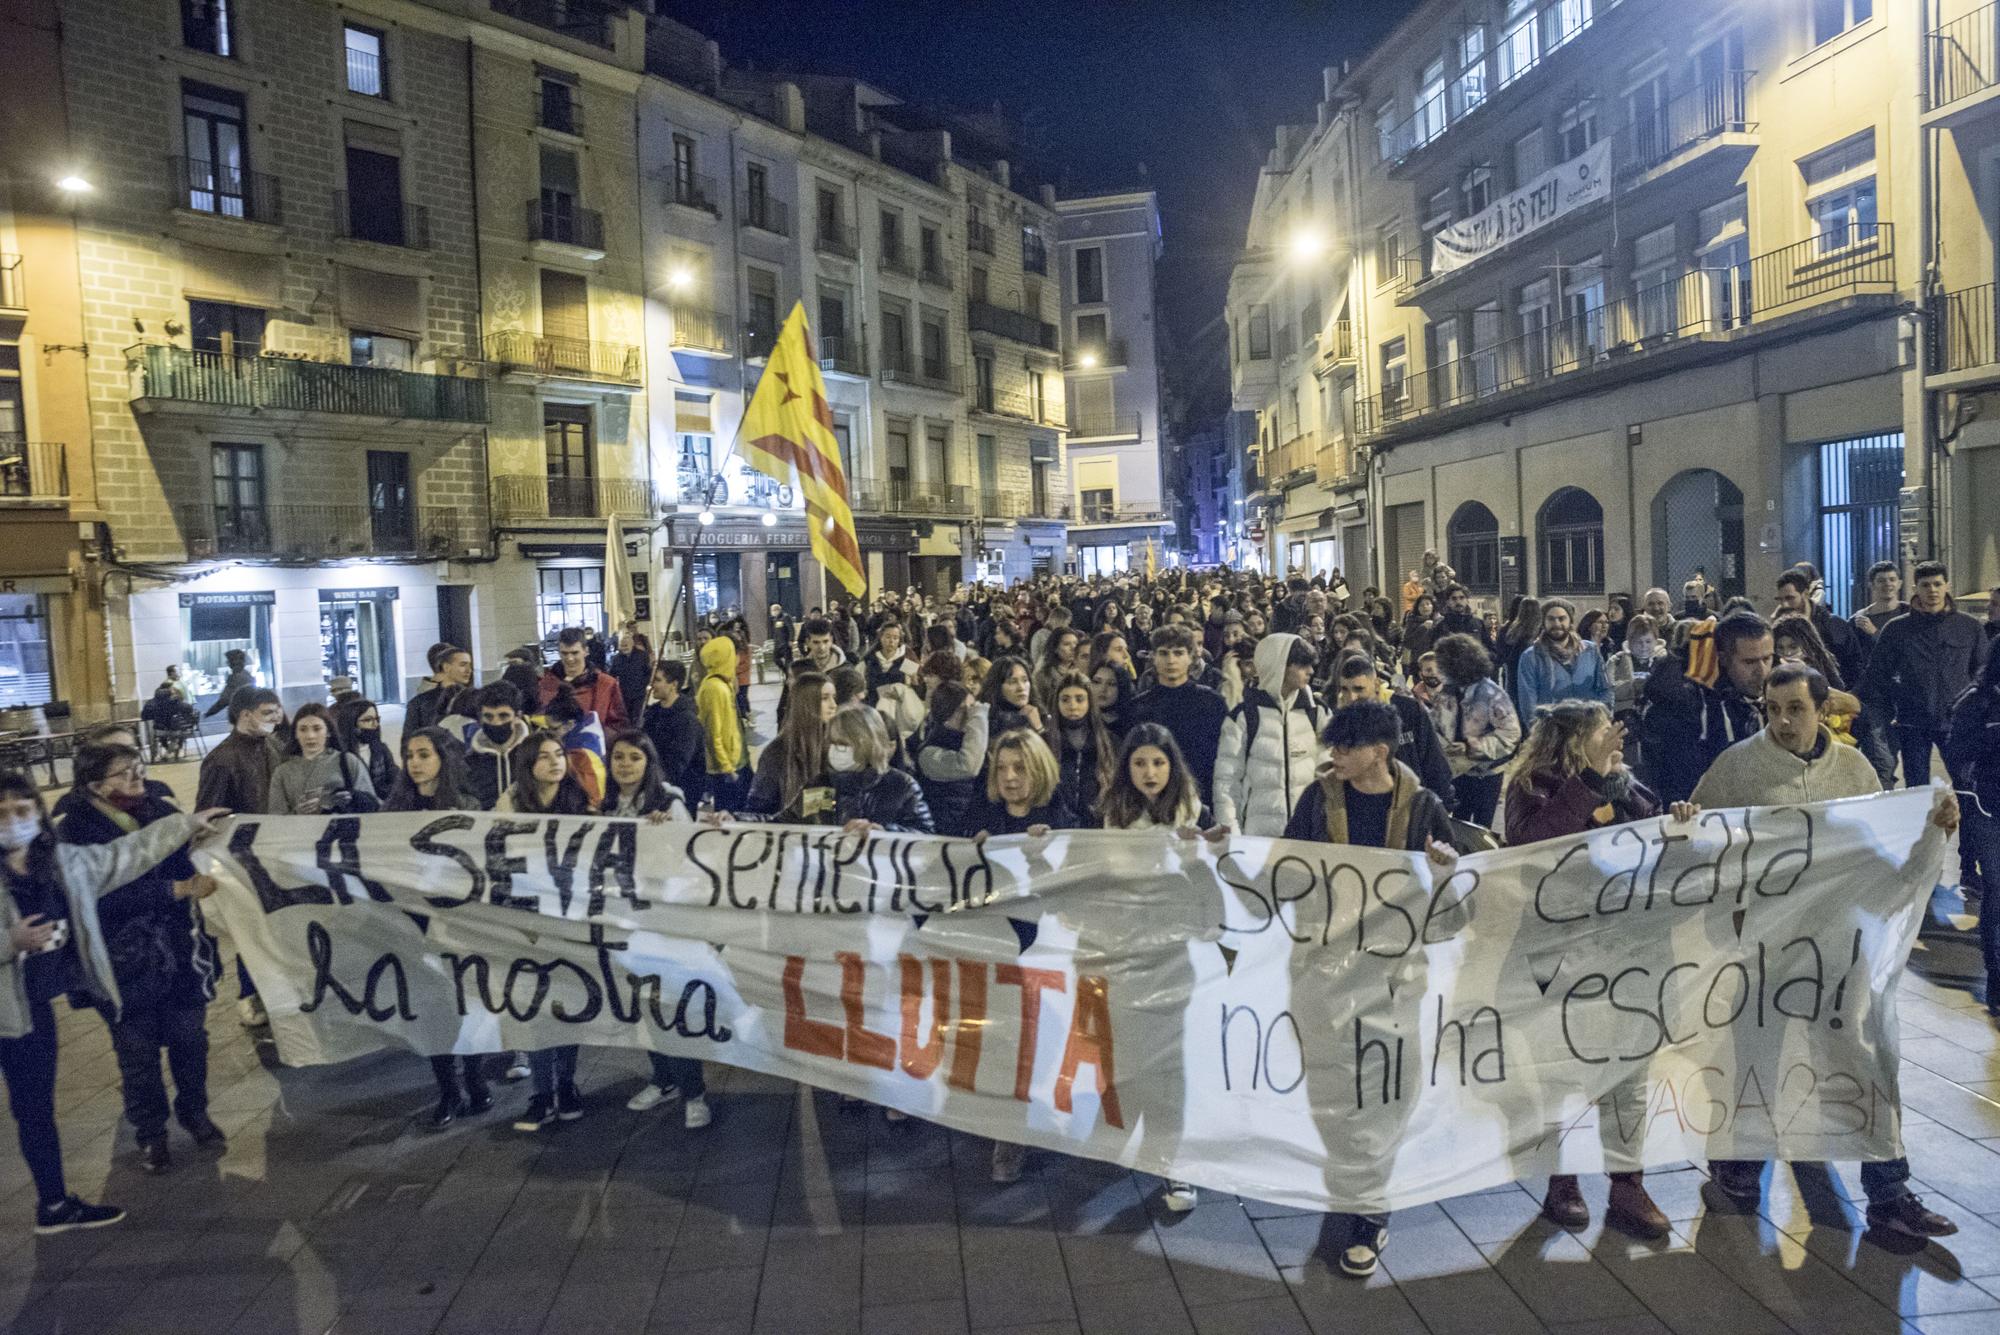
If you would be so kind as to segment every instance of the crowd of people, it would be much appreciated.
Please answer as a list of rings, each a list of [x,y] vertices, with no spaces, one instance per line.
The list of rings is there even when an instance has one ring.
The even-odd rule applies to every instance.
[[[687,658],[659,657],[632,626],[611,646],[581,627],[560,632],[552,665],[523,648],[483,686],[464,647],[435,645],[429,683],[407,705],[398,748],[383,743],[379,706],[344,688],[287,716],[275,692],[240,681],[223,700],[231,731],[203,759],[196,808],[293,814],[475,810],[824,825],[978,838],[1084,828],[1166,829],[1219,841],[1237,833],[1411,851],[1446,869],[1465,851],[1564,837],[1665,813],[1845,797],[1931,781],[1934,750],[1971,801],[1962,846],[1963,884],[1977,896],[2000,859],[2000,655],[1986,652],[2000,621],[2000,595],[1990,599],[1985,625],[1956,609],[1943,565],[1917,564],[1909,603],[1895,565],[1869,571],[1870,604],[1847,620],[1831,614],[1818,572],[1801,564],[1780,576],[1767,609],[1720,594],[1698,573],[1675,600],[1662,588],[1583,609],[1565,598],[1517,598],[1504,615],[1483,611],[1449,568],[1429,554],[1392,604],[1372,587],[1354,595],[1337,573],[1276,578],[1226,571],[1037,580],[931,598],[913,590],[791,619],[773,605],[769,654],[784,678],[775,737],[755,747],[748,696],[753,644],[742,618],[697,627]],[[184,859],[194,825],[149,778],[130,728],[106,725],[77,754],[75,786],[49,814],[27,778],[0,775],[0,851],[5,853],[12,995],[0,991],[0,1059],[50,1229],[113,1221],[113,1209],[78,1202],[62,1188],[51,1097],[55,1049],[48,1002],[63,991],[90,999],[111,1025],[143,1167],[167,1171],[169,1110],[199,1145],[221,1138],[205,1111],[203,1007],[215,996],[218,953],[188,903],[211,889]],[[533,1081],[515,1128],[533,1133],[585,1116],[574,1045],[521,1054],[433,1058],[436,1128],[493,1109],[493,1078]],[[1864,1164],[1869,1225],[1927,1238],[1956,1230],[1909,1191],[1907,1163]],[[656,1056],[632,1110],[679,1104],[689,1129],[712,1119],[699,1061]],[[1664,1237],[1668,1225],[1637,1172],[1613,1175],[1606,1221],[1638,1237]],[[1386,1238],[1386,1217],[1346,1216],[1342,1270],[1372,1274]],[[1543,1211],[1563,1227],[1584,1228],[1591,1212],[1574,1177],[1555,1176]],[[1726,1196],[1755,1201],[1762,1165],[1716,1162],[1710,1172]],[[247,1026],[266,1022],[254,981],[238,962],[239,1015]],[[996,1142],[990,1172],[1001,1183],[1022,1175],[1024,1147]],[[1989,973],[2000,978],[2000,914],[1979,914]],[[1176,1212],[1197,1206],[1192,1184],[1168,1181],[1163,1203]],[[1932,819],[1955,830],[1961,808],[1947,792]],[[158,1065],[164,1047],[177,1094],[170,1109]],[[117,858],[82,863],[71,849],[110,849]],[[47,928],[67,916],[78,930],[59,941]]]

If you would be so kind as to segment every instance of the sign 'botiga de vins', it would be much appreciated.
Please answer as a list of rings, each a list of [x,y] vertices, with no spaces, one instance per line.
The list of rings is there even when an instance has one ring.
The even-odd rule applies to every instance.
[[[1447,875],[1412,855],[1242,836],[1216,846],[1159,832],[1080,832],[974,841],[820,828],[637,823],[607,819],[459,813],[238,819],[203,854],[224,885],[205,905],[248,958],[286,1062],[331,1063],[385,1048],[470,1054],[578,1043],[653,1049],[782,1075],[966,1130],[1309,1208],[1397,1208],[1557,1170],[1591,1172],[1710,1157],[1857,1160],[1899,1153],[1895,988],[1944,850],[1926,817],[1934,794],[1920,789],[1834,804],[1704,812],[1691,824],[1654,820],[1462,859]]]

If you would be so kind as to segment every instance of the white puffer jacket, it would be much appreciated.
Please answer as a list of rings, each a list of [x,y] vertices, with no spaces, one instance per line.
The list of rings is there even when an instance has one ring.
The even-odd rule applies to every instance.
[[[1268,688],[1282,685],[1286,662],[1297,636],[1273,632],[1258,642],[1253,656],[1259,685],[1245,692],[1242,702],[1230,713],[1222,729],[1212,793],[1215,821],[1250,835],[1281,837],[1298,798],[1313,786],[1324,751],[1319,738],[1325,712],[1314,702],[1309,687],[1281,700]]]

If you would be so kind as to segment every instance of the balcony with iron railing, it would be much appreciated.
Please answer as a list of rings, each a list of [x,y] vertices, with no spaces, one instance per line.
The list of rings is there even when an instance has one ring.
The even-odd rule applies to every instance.
[[[1959,106],[1987,94],[2000,85],[2000,4],[1988,4],[1954,19],[1927,34],[1929,84],[1926,93],[1926,110],[1935,113]]]
[[[866,346],[860,338],[845,332],[822,334],[816,336],[820,364],[823,371],[852,376],[862,376],[867,374]]]
[[[852,260],[858,258],[858,242],[855,227],[840,218],[821,215],[817,220],[815,232],[815,249],[822,253],[830,254]]]
[[[428,210],[420,205],[403,203],[400,207],[383,208],[370,201],[356,199],[343,189],[333,192],[334,211],[339,234],[343,239],[418,250],[428,250],[431,245]]]
[[[714,176],[700,173],[677,173],[668,191],[668,203],[706,213],[712,216],[719,216],[718,195]]]
[[[1069,371],[1085,371],[1123,368],[1128,365],[1128,344],[1122,336],[1078,342],[1065,349],[1064,368]]]
[[[907,248],[900,246],[885,246],[881,251],[878,258],[878,265],[882,272],[908,278],[917,276],[917,271]]]
[[[1342,366],[1352,367],[1356,359],[1352,320],[1341,319],[1323,327],[1314,369],[1321,374]]]
[[[650,481],[634,478],[555,476],[544,473],[500,474],[491,478],[491,502],[494,520],[498,525],[545,519],[591,520],[614,517],[640,519],[653,517],[657,507]]]
[[[558,378],[636,385],[642,380],[641,349],[632,345],[514,330],[489,334],[484,342],[487,360],[506,370]]]
[[[744,227],[779,236],[791,236],[790,208],[786,202],[766,194],[754,194],[745,190],[739,197],[739,222]]]
[[[1317,432],[1303,432],[1291,438],[1267,452],[1264,461],[1265,472],[1277,483],[1282,485],[1315,480],[1317,473],[1317,457],[1320,446],[1320,438]]]
[[[1735,70],[1704,80],[1618,127],[1613,150],[1615,179],[1629,185],[1665,169],[1700,147],[1721,144],[1733,136],[1749,136],[1759,128],[1751,115],[1750,88],[1757,72],[1751,70]],[[1735,139],[1745,155],[1755,147],[1746,138]]]
[[[1116,504],[1096,501],[1085,501],[1077,508],[1076,515],[1079,523],[1087,525],[1113,525],[1162,523],[1171,520],[1171,514],[1163,504],[1125,503]]]
[[[66,448],[63,443],[29,441],[15,435],[0,435],[0,506],[28,504],[60,504],[68,499]]]
[[[199,158],[177,156],[169,159],[171,179],[175,194],[174,208],[189,214],[274,225],[283,223],[282,196],[279,180],[271,174],[245,170],[240,164],[218,163]]]
[[[968,325],[971,332],[989,334],[1050,351],[1059,349],[1058,329],[1054,324],[1040,319],[1039,312],[1022,310],[975,300],[968,302]]]
[[[731,350],[732,319],[726,314],[675,303],[670,309],[672,325],[669,345],[677,349],[727,356]]]
[[[905,516],[963,516],[973,513],[968,488],[960,484],[921,482],[907,479],[858,476],[848,479],[851,508],[857,513]]]
[[[127,349],[128,361],[136,373],[133,399],[142,409],[174,404],[200,404],[222,409],[361,416],[397,421],[484,422],[488,421],[487,385],[480,379],[262,355],[238,355],[151,344]]]
[[[1045,396],[1038,397],[1021,388],[996,386],[992,384],[975,384],[969,411],[982,415],[1048,426],[1067,426],[1057,414],[1056,405]]]
[[[1065,520],[1071,517],[1071,506],[1066,499],[1046,494],[1038,497],[1030,492],[983,489],[978,492],[978,514],[987,519],[1020,519]]]
[[[1797,314],[1814,304],[1862,296],[1893,296],[1896,290],[1893,225],[1855,223],[1724,268],[1702,269],[1494,344],[1402,380],[1393,388],[1356,399],[1356,434],[1365,440],[1438,413],[1503,404],[1541,386],[1593,373],[1608,374],[1674,350],[1736,336],[1763,318]]]
[[[961,367],[944,359],[921,357],[907,348],[899,349],[885,349],[882,354],[881,377],[886,384],[901,384],[953,394],[961,393],[963,379]]]
[[[191,558],[235,557],[264,558],[276,561],[314,561],[375,556],[446,557],[486,546],[483,516],[460,507],[411,507],[375,509],[365,505],[281,505],[256,508],[220,508],[210,503],[176,506],[176,521]]]
[[[1072,445],[1087,440],[1138,439],[1142,434],[1142,415],[1136,411],[1122,412],[1113,410],[1087,411],[1073,406],[1068,426]]]
[[[1361,468],[1360,456],[1364,453],[1363,447],[1357,447],[1349,435],[1342,431],[1323,436],[1315,460],[1316,478],[1322,486],[1342,490],[1361,485],[1364,480]]]
[[[602,213],[576,204],[570,196],[545,192],[540,198],[526,201],[526,226],[529,239],[534,242],[565,246],[601,254],[606,246]]]
[[[995,255],[996,245],[994,229],[984,222],[975,220],[967,222],[967,245],[970,250],[990,256]]]
[[[922,283],[948,290],[952,288],[953,282],[950,272],[940,257],[924,257],[917,275]]]
[[[1048,250],[1046,241],[1038,235],[1024,233],[1022,241],[1022,262],[1024,271],[1041,275],[1046,275],[1048,271]]]
[[[1991,283],[1935,295],[1931,300],[1927,325],[1929,340],[1929,373],[1934,377],[1972,378],[1969,373],[2000,375],[2000,346],[1996,345],[1996,286]]]
[[[26,311],[27,299],[24,259],[20,254],[0,253],[0,310],[13,311]]]

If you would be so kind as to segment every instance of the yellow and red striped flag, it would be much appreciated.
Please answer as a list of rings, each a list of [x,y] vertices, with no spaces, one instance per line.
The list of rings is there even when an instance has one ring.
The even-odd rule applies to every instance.
[[[865,590],[865,578],[832,416],[802,303],[796,303],[781,330],[742,423],[744,458],[754,470],[797,488],[804,500],[812,551],[830,575],[856,597]]]

